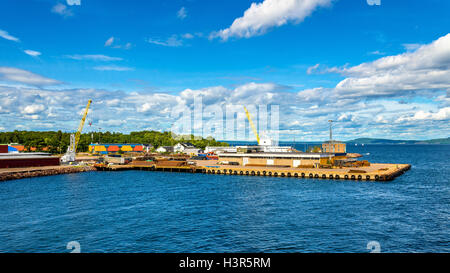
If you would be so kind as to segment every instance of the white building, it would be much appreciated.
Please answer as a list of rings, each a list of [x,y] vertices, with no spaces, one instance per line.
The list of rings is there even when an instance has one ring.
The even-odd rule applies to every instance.
[[[148,154],[153,148],[154,147],[150,144],[146,145],[144,145],[144,149]]]
[[[155,150],[159,153],[173,152],[174,151],[174,147],[170,146],[161,146],[157,149]]]
[[[260,151],[270,153],[279,153],[293,152],[293,148],[289,146],[260,146]]]
[[[218,154],[226,152],[229,153],[236,153],[237,151],[237,147],[227,146],[215,146],[217,147],[211,146],[207,146],[204,152],[207,153],[213,153]]]
[[[179,152],[183,153],[186,149],[195,149],[195,146],[193,144],[189,143],[179,143],[174,146],[174,152]]]
[[[198,155],[200,149],[196,148],[193,144],[189,143],[178,143],[172,148],[174,148],[174,152],[182,153],[190,155]]]
[[[197,156],[199,154],[200,150],[201,149],[195,148],[189,148],[185,149],[182,153],[189,155],[193,155]]]

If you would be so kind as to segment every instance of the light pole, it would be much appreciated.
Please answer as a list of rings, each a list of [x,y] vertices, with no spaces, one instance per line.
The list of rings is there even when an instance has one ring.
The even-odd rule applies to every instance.
[[[88,125],[89,123],[89,127],[91,132],[91,144],[93,144],[93,136],[92,125],[92,121],[89,121]]]

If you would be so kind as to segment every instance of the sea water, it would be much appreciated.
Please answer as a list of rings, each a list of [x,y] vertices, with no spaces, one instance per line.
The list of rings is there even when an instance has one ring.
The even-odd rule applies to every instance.
[[[17,180],[0,183],[0,252],[70,252],[73,244],[82,252],[369,252],[370,245],[377,244],[381,252],[450,252],[450,246],[450,145],[366,145],[354,147],[349,146],[347,151],[362,153],[369,162],[388,163],[407,163],[412,165],[411,170],[390,182],[377,182],[218,175],[138,171],[79,173]]]

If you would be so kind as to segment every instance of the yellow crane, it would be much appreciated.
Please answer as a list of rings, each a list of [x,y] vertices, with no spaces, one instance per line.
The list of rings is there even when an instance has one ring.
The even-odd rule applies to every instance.
[[[89,110],[90,105],[92,102],[93,101],[89,99],[84,113],[79,125],[78,130],[75,135],[75,141],[74,150],[76,153],[77,148],[80,138],[82,130],[84,126],[85,121]]]
[[[75,157],[77,148],[80,138],[81,134],[89,109],[90,106],[92,102],[93,101],[89,99],[84,113],[79,125],[78,129],[76,133],[70,135],[70,145],[68,146],[66,154],[61,158],[62,163],[63,162],[71,162],[75,161]]]
[[[245,106],[244,105],[244,109],[248,120],[250,125],[252,128],[253,132],[256,137],[258,145],[260,145],[260,138],[257,131],[255,126],[254,125],[249,112]]]

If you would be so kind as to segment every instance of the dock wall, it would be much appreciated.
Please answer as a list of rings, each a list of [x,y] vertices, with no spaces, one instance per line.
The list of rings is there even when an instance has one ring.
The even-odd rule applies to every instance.
[[[92,171],[96,171],[96,168],[89,166],[57,166],[53,167],[39,167],[33,168],[11,169],[3,169],[0,173],[0,182],[19,179],[35,177],[47,176],[65,174],[84,172]]]
[[[172,172],[184,172],[223,175],[234,175],[257,176],[282,177],[323,179],[369,181],[389,181],[402,174],[411,168],[411,165],[407,164],[383,164],[383,166],[389,165],[389,167],[380,171],[375,171],[367,173],[350,172],[353,170],[333,169],[327,169],[313,168],[307,169],[285,168],[281,168],[243,167],[219,166],[221,167],[189,166],[164,166],[150,165],[146,166],[129,164],[128,165],[97,166],[98,171],[112,171],[135,170],[157,171]]]
[[[135,170],[150,171],[173,172],[198,173],[208,175],[234,175],[253,176],[284,177],[311,179],[345,180],[366,181],[389,181],[404,173],[412,167],[408,164],[383,164],[383,168],[376,171],[361,173],[351,169],[331,169],[311,168],[307,169],[258,167],[228,166],[213,167],[209,166],[182,166],[138,165],[129,164],[125,165],[98,165],[94,167],[90,166],[66,166],[42,167],[15,169],[4,169],[0,170],[0,182],[5,181],[26,178],[55,175],[93,171],[116,171]]]

